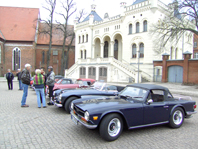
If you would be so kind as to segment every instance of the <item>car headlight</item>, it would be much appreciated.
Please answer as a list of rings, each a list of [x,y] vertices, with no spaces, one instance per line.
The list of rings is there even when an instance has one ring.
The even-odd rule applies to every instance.
[[[72,101],[71,106],[72,111],[74,106],[73,102]]]
[[[84,117],[88,122],[89,118],[89,114],[87,110],[84,114]]]
[[[62,96],[62,95],[63,94],[59,95],[59,100],[61,100]]]

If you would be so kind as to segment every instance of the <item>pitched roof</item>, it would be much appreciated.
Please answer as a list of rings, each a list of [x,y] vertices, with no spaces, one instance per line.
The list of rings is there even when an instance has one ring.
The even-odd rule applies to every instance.
[[[39,34],[38,35],[37,44],[46,45],[50,44],[49,43],[50,38],[48,34],[45,34],[41,32],[45,31],[49,31],[49,26],[45,23],[39,23],[39,30],[41,33]],[[57,29],[58,25],[59,24],[53,24],[53,28],[52,41],[52,45],[63,45],[63,40],[64,36],[62,31],[59,29]],[[74,31],[74,27],[75,26],[71,25],[66,26],[68,27],[68,32],[72,32]],[[66,45],[69,45],[71,40],[71,36],[67,38],[66,41]],[[76,45],[75,44],[75,37],[72,43],[72,46]]]
[[[148,0],[137,0],[131,5],[133,5],[143,2]]]
[[[89,19],[89,15],[93,15],[94,17],[94,22],[97,21],[102,21],[102,19],[95,11],[91,11],[91,12],[82,22],[88,21]]]
[[[1,37],[3,35],[6,40],[23,41],[34,41],[35,39],[35,37],[37,21],[39,14],[39,8],[28,8],[14,7],[10,7],[0,6],[0,29],[2,33],[2,35],[0,34]]]

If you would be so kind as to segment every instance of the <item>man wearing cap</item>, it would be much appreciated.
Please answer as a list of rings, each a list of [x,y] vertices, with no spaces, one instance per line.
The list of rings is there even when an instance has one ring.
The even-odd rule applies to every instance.
[[[30,84],[30,71],[31,65],[30,64],[26,64],[25,67],[25,68],[21,73],[21,78],[23,90],[23,94],[21,103],[21,107],[28,107],[30,106],[26,104],[26,100],[28,93],[28,87]]]
[[[46,85],[48,85],[49,89],[49,93],[50,103],[49,101],[48,105],[53,105],[52,96],[53,98],[53,90],[55,82],[55,73],[53,72],[53,68],[54,67],[50,66],[48,68],[47,78]]]

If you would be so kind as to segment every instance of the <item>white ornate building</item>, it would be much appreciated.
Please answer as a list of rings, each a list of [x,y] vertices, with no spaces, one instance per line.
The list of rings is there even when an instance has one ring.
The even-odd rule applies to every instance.
[[[161,60],[162,58],[161,54],[156,56],[153,49],[154,45],[154,40],[158,40],[151,35],[149,31],[151,24],[156,23],[161,18],[165,17],[165,14],[169,9],[167,5],[158,0],[136,0],[133,4],[127,6],[124,2],[120,4],[121,14],[113,17],[109,17],[107,12],[102,19],[97,13],[95,4],[91,5],[91,13],[80,23],[75,22],[76,43],[75,44],[75,64],[70,69],[65,71],[65,76],[76,79],[79,78],[92,78],[98,80],[104,80],[108,82],[138,82],[139,77],[139,82],[146,81],[153,81],[153,77],[155,72],[153,66],[153,60]],[[166,47],[169,51],[172,59],[182,59],[182,53],[188,50],[188,51],[192,52],[193,49],[191,44],[182,44],[182,40],[176,46],[172,45],[167,45],[171,47]],[[158,69],[157,73],[160,74],[161,68],[156,68]],[[140,71],[138,73],[138,63]],[[191,39],[189,43],[193,42]],[[185,51],[181,50],[185,48]]]

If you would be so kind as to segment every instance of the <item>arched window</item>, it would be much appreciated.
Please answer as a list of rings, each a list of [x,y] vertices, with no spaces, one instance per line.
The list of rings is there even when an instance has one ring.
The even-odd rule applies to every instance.
[[[138,21],[136,24],[136,33],[139,33],[139,25],[140,25]]]
[[[81,36],[79,36],[79,43],[81,43]]]
[[[83,59],[83,51],[81,49],[81,59]]]
[[[143,23],[143,31],[146,32],[147,32],[147,23],[146,19]]]
[[[42,51],[42,64],[46,63],[45,62],[45,51]]]
[[[13,51],[13,57],[12,55],[13,63],[13,70],[16,70],[21,68],[21,52],[19,48],[14,48]]]
[[[144,56],[144,44],[142,42],[140,45],[140,58],[143,58]]]
[[[86,50],[84,50],[84,59],[86,59]]]
[[[129,34],[132,34],[132,24],[129,24]]]
[[[105,41],[104,48],[104,58],[107,58],[108,56],[108,41]]]
[[[132,47],[132,58],[136,58],[136,53],[137,49],[136,44],[133,44]]]
[[[86,34],[86,42],[88,42],[88,34]]]
[[[84,43],[84,34],[82,37],[82,43]]]

